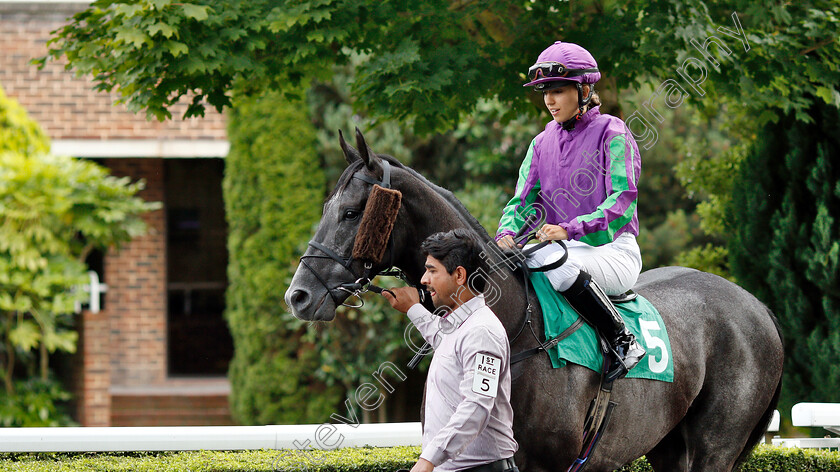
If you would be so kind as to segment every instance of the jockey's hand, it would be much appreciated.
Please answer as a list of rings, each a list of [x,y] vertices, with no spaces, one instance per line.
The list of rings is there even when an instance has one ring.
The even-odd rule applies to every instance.
[[[537,239],[541,242],[545,241],[562,240],[568,240],[569,238],[567,231],[561,226],[549,224],[544,224],[536,234]]]
[[[524,246],[521,244],[516,244],[512,236],[506,235],[501,239],[496,242],[498,246],[503,249],[521,248]]]
[[[405,314],[411,306],[420,302],[418,291],[415,287],[400,287],[398,288],[394,288],[387,291],[383,291],[381,295],[390,303],[392,307]]]

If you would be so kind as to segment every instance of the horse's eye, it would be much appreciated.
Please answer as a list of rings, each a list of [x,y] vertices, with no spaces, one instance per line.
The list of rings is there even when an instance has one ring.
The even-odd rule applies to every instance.
[[[344,212],[343,218],[346,220],[353,221],[357,219],[358,219],[361,214],[361,212],[357,210],[353,209],[349,209]]]

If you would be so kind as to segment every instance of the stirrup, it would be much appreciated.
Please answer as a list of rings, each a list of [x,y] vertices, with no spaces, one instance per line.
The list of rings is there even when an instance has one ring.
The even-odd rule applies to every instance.
[[[614,340],[615,344],[610,346],[610,354],[613,358],[606,373],[606,377],[608,381],[613,381],[624,376],[644,358],[647,353],[635,339],[631,333],[625,332]],[[622,357],[620,347],[625,347],[626,349]]]
[[[630,371],[621,360],[613,354],[613,358],[608,369],[605,373],[605,382],[610,383],[614,382],[614,381],[624,377]]]

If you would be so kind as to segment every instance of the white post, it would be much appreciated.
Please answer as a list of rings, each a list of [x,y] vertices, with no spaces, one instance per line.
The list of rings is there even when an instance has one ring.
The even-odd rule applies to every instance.
[[[89,280],[89,284],[83,286],[83,290],[89,293],[89,310],[94,314],[99,313],[101,307],[100,304],[100,294],[107,292],[108,288],[106,284],[100,283],[99,277],[96,272],[91,270],[92,271],[88,271]],[[80,313],[82,309],[81,303],[76,301],[75,308],[76,313]]]

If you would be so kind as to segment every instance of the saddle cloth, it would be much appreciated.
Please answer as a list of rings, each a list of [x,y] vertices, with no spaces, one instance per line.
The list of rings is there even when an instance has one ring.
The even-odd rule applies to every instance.
[[[639,342],[647,350],[647,355],[627,374],[626,378],[638,378],[674,382],[674,369],[671,347],[666,328],[661,316],[654,306],[639,294],[634,300],[617,304],[616,306],[630,332],[634,334]],[[552,366],[558,368],[565,366],[569,362],[583,366],[600,373],[603,362],[603,358],[595,330],[585,322],[573,333],[548,351]],[[579,318],[578,314],[560,293],[555,291],[544,273],[530,273],[530,280],[535,290],[543,312],[546,339],[550,339],[558,335],[568,328]]]

